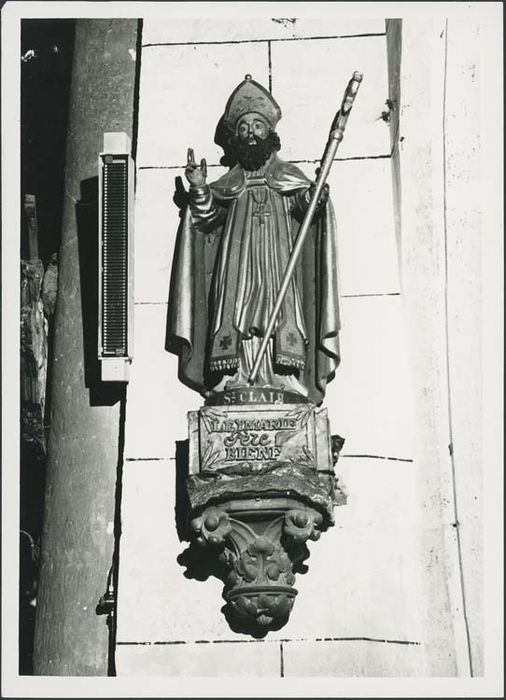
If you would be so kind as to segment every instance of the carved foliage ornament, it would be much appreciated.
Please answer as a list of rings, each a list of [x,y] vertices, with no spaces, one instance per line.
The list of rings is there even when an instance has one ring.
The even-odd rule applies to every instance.
[[[215,547],[221,560],[229,568],[226,580],[225,596],[232,612],[238,617],[247,619],[264,628],[287,620],[296,596],[294,567],[309,555],[305,543],[308,539],[315,540],[319,538],[323,516],[315,510],[296,503],[287,498],[269,499],[263,507],[258,508],[258,500],[223,504],[225,508],[229,508],[233,514],[211,505],[190,523],[199,544]]]

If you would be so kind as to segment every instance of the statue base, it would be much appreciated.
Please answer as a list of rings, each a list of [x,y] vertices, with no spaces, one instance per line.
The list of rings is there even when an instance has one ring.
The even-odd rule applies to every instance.
[[[189,415],[189,473],[187,487],[191,513],[191,529],[197,543],[213,548],[219,561],[226,566],[225,589],[228,611],[235,619],[266,630],[280,627],[287,620],[295,599],[295,573],[309,554],[306,544],[307,540],[315,540],[334,522],[333,507],[346,503],[346,496],[334,473],[337,448],[333,450],[326,409],[310,403],[270,403],[264,404],[207,405]]]

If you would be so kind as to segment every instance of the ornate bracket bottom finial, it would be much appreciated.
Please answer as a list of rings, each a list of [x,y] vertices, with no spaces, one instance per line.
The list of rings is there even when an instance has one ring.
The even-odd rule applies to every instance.
[[[260,632],[279,628],[287,621],[296,597],[295,574],[304,572],[303,562],[309,555],[307,540],[316,540],[333,522],[333,506],[346,503],[346,497],[333,472],[334,461],[340,448],[331,440],[326,410],[317,408],[312,404],[273,405],[260,408],[252,405],[207,407],[189,414],[190,430],[190,474],[186,482],[191,510],[191,531],[195,544],[206,548],[223,567],[224,595],[227,602],[225,613],[241,631]]]
[[[239,617],[248,618],[262,626],[269,626],[274,622],[287,619],[292,608],[297,591],[293,587],[295,580],[294,568],[307,557],[309,553],[305,544],[308,539],[316,540],[320,535],[318,528],[323,520],[323,515],[292,498],[257,498],[223,503],[220,507],[210,506],[198,517],[193,519],[191,525],[199,543],[221,548],[218,555],[229,571],[226,581],[226,599],[231,610]]]

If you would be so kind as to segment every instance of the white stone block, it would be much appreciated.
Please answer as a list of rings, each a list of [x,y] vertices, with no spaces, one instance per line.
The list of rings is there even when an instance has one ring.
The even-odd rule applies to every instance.
[[[390,159],[369,159],[354,161],[342,161],[334,163],[328,182],[337,220],[337,230],[340,288],[340,295],[391,293],[400,292],[398,257],[395,237],[391,171]],[[302,167],[309,177],[315,177],[308,164]]]
[[[139,124],[137,166],[184,166],[186,162],[187,148],[192,147],[198,160],[205,157],[209,164],[218,164],[223,151],[213,142],[216,127],[225,107],[229,95],[248,73],[257,81],[268,87],[268,54],[267,43],[242,43],[236,44],[162,46],[150,47],[142,49],[139,108]]]
[[[300,641],[283,644],[283,665],[285,677],[302,676],[370,677],[407,677],[420,675],[423,662],[423,654],[421,646],[359,640],[346,640],[344,641]]]
[[[417,487],[418,465],[413,462],[394,461],[389,459],[352,458],[340,457],[335,468],[336,473],[344,484],[347,495],[347,505],[336,509],[336,524],[338,528],[369,527],[413,527],[419,522],[416,510],[418,503]]]
[[[416,542],[417,531],[408,511],[415,509],[412,485],[413,465],[356,460],[343,474],[350,497],[349,504],[336,510],[336,526],[325,533],[318,542],[310,544],[309,572],[297,575],[296,586],[299,592],[289,622],[279,631],[268,634],[269,640],[329,637],[373,637],[416,642],[419,638]],[[188,545],[178,539],[175,516],[176,465],[174,460],[125,461],[123,474],[122,517],[117,642],[180,642],[200,640],[232,640],[245,638],[230,629],[222,613],[222,583],[214,578],[202,581],[185,578],[185,567],[176,560]]]
[[[116,652],[116,667],[118,677],[129,676],[221,677],[279,677],[281,665],[279,645],[259,642],[249,643],[228,643],[190,643],[167,645],[118,645]]]
[[[134,357],[131,367],[127,396],[124,454],[126,458],[160,458],[173,457],[175,453],[175,442],[188,438],[187,412],[198,408],[202,402],[200,395],[183,385],[178,379],[178,357],[165,351],[165,340],[167,317],[167,304],[135,304],[135,316]]]
[[[282,109],[283,116],[278,128],[286,160],[312,160],[321,158],[333,119],[340,106],[344,91],[354,71],[362,72],[364,77],[349,118],[343,141],[338,151],[338,157],[384,155],[390,152],[389,127],[380,119],[388,94],[386,46],[385,36],[307,41],[280,42],[272,44],[272,92]]]
[[[412,459],[414,446],[413,399],[411,383],[411,370],[405,336],[403,304],[401,296],[346,298],[342,300],[341,363],[337,369],[335,379],[328,385],[325,403],[329,410],[331,432],[340,434],[346,441],[341,454],[371,455]]]
[[[179,224],[179,210],[172,200],[175,189],[175,176],[183,176],[183,170],[137,170],[134,218],[135,253],[134,276],[134,297],[136,302],[166,303],[168,299],[172,257],[177,228]]]
[[[472,459],[469,472],[465,462],[474,451],[471,441],[462,446],[463,461],[452,464],[449,447],[452,437],[449,418],[453,418],[452,402],[457,399],[460,416],[469,405],[469,415],[475,410],[473,383],[479,370],[477,355],[469,345],[469,365],[462,376],[458,359],[448,355],[448,341],[453,344],[455,321],[463,309],[468,333],[472,333],[473,300],[469,290],[456,290],[457,306],[452,295],[456,257],[446,255],[453,248],[455,254],[462,246],[459,240],[462,229],[475,241],[474,192],[460,189],[477,163],[476,157],[459,159],[457,153],[465,142],[469,153],[476,144],[476,93],[472,86],[476,45],[468,34],[464,37],[455,24],[442,18],[403,19],[402,34],[402,70],[400,76],[400,107],[403,141],[399,154],[402,231],[403,287],[414,374],[417,438],[415,447],[420,468],[419,499],[424,511],[425,532],[422,553],[424,598],[421,607],[426,635],[428,673],[433,676],[470,674],[469,642],[475,650],[480,634],[473,620],[475,609],[467,618],[462,602],[463,591],[475,590],[473,561],[468,584],[466,580],[467,543],[455,541],[456,527],[441,525],[455,518],[454,497],[458,498],[458,512],[467,515],[475,509],[472,499],[461,502],[461,487],[470,477],[473,486],[478,484],[480,459]],[[465,394],[452,394],[452,375],[454,370],[465,388]],[[453,425],[457,444],[465,434],[464,425]],[[469,280],[476,269],[472,263],[462,277]],[[475,247],[472,243],[467,250],[472,262]],[[457,213],[452,187],[457,184]],[[467,65],[466,78],[460,73],[462,65]],[[459,122],[465,129],[452,130]],[[455,39],[460,46],[455,56]],[[469,368],[474,377],[468,380]]]
[[[296,640],[325,637],[363,637],[407,641],[421,641],[419,580],[421,575],[420,561],[417,554],[421,523],[418,514],[416,465],[386,460],[347,459],[341,458],[335,469],[347,489],[348,503],[335,509],[336,525],[323,534],[317,542],[309,543],[311,555],[306,563],[310,570],[305,574],[298,574],[295,586],[299,592],[288,623],[279,631],[269,634],[269,638]]]
[[[391,196],[390,163],[388,159],[335,162],[329,181],[336,214],[341,295],[399,292],[399,281]],[[175,190],[175,178],[180,176],[187,185],[182,169],[138,169],[135,205],[135,239],[134,292],[136,302],[167,302],[175,240],[180,221],[179,210],[173,201]],[[208,168],[208,178],[211,183],[228,170],[221,166]],[[301,168],[309,178],[315,177],[313,165],[303,164]]]
[[[157,43],[184,43],[274,40],[282,40],[307,37],[349,36],[372,33],[385,33],[385,21],[380,18],[349,19],[336,16],[336,12],[324,18],[261,18],[249,16],[247,8],[240,8],[240,17],[232,18],[215,18],[175,19],[147,18],[143,21],[142,45]],[[206,15],[206,9],[202,7],[202,15]],[[298,14],[298,9],[293,7],[294,14]]]
[[[167,303],[168,298],[174,248],[180,220],[180,211],[173,200],[176,188],[175,177],[181,177],[187,191],[189,186],[184,176],[184,168],[179,169],[142,169],[137,171],[137,182],[135,200],[135,254],[134,277],[134,296],[136,302]],[[218,166],[208,168],[208,179],[210,183],[218,178],[228,169]]]
[[[469,672],[469,650],[462,604],[461,573],[456,528],[450,524],[436,526],[429,521],[435,520],[436,504],[422,507],[422,525],[417,552],[419,560],[418,569],[421,573],[419,584],[420,594],[419,612],[421,623],[421,637],[426,653],[427,676],[467,676]],[[424,486],[421,482],[418,487],[419,501],[424,497]]]
[[[451,420],[456,495],[460,524],[460,552],[466,596],[466,618],[470,640],[474,675],[483,675],[483,573],[483,497],[483,425],[488,424],[483,419],[482,395],[483,391],[482,348],[483,281],[481,276],[483,235],[488,230],[481,220],[481,206],[484,188],[484,173],[480,166],[480,85],[479,42],[480,28],[473,22],[450,22],[447,69],[446,150],[447,159],[446,204],[449,381]]]
[[[349,520],[344,513],[346,506],[338,508],[336,527],[322,535],[318,541],[309,545],[311,556],[305,563],[309,566],[307,573],[297,575],[295,586],[298,592],[290,618],[282,630],[268,636],[283,639],[305,639],[325,637],[363,637],[407,641],[420,641],[419,596],[418,581],[420,571],[415,553],[417,544],[418,531],[416,527],[407,525],[399,517],[394,524],[383,524],[376,519],[373,526],[340,525],[340,519]],[[396,508],[392,501],[391,508]]]
[[[231,632],[220,610],[224,603],[221,597],[223,584],[212,576],[206,582],[185,578],[186,567],[178,563],[177,558],[187,547],[187,543],[179,541],[176,528],[175,505],[176,464],[174,460],[126,461],[123,472],[122,507],[122,533],[120,549],[120,562],[117,642],[182,642],[192,640],[233,639],[235,635]]]

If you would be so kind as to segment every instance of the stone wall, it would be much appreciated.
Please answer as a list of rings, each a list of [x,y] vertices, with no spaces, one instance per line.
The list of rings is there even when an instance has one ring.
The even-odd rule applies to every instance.
[[[219,676],[403,676],[432,675],[427,653],[432,631],[427,634],[425,612],[423,510],[413,417],[415,398],[403,306],[394,223],[389,126],[381,117],[389,93],[385,23],[381,20],[346,21],[330,20],[145,20],[143,24],[138,122],[135,239],[135,348],[127,399],[124,454],[116,664],[118,675]],[[310,547],[309,571],[297,579],[298,596],[288,624],[260,641],[231,631],[220,610],[222,583],[212,577],[205,581],[188,579],[178,558],[187,546],[176,533],[176,442],[187,438],[187,412],[201,406],[201,397],[177,381],[177,358],[164,350],[169,282],[179,213],[173,201],[176,177],[183,177],[187,147],[194,148],[196,159],[207,157],[210,181],[224,172],[213,132],[229,95],[246,73],[272,90],[284,113],[278,128],[282,144],[281,157],[295,162],[312,178],[332,121],[348,80],[356,69],[365,74],[329,183],[337,217],[342,321],[341,344],[342,362],[325,398],[332,430],[347,439],[336,469],[348,490],[348,504],[336,510],[336,525]],[[455,645],[451,644],[440,666],[441,675],[456,674]],[[454,614],[443,602],[443,627]]]

